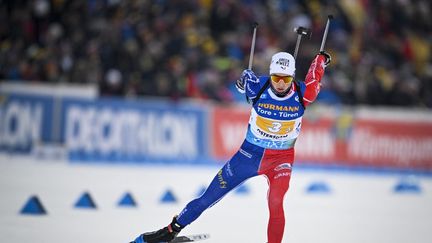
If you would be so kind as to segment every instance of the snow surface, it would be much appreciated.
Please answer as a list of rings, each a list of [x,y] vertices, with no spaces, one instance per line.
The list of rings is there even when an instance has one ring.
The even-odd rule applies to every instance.
[[[102,242],[107,243],[129,242],[142,232],[155,230],[168,224],[172,216],[179,213],[186,203],[195,197],[202,187],[207,185],[217,172],[219,167],[170,166],[86,164],[72,164],[62,161],[41,161],[0,155],[0,242],[18,242],[49,243],[53,242],[72,243]],[[286,228],[283,242],[302,243],[404,243],[408,242],[423,243],[432,242],[432,179],[428,177],[416,177],[423,192],[399,194],[393,192],[393,188],[402,176],[395,174],[359,173],[336,171],[298,169],[294,167],[290,190],[285,199]],[[255,177],[245,183],[250,192],[246,194],[230,193],[216,205],[203,213],[199,219],[182,231],[184,235],[198,233],[209,233],[212,237],[202,243],[265,243],[268,213],[266,203],[267,183],[264,177]],[[31,195],[36,195],[41,201],[47,211],[47,215],[22,215],[20,211]],[[73,206],[84,192],[89,192],[97,206],[97,209],[78,209]],[[332,191],[327,194],[312,194],[305,192],[309,184],[318,181],[326,183]],[[118,202],[126,192],[131,193],[139,206],[130,208],[119,207]],[[177,203],[160,203],[160,199],[167,190],[171,190],[177,198]]]

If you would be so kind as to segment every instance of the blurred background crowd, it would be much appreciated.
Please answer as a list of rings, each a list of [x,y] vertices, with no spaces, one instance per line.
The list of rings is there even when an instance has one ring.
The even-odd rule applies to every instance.
[[[427,107],[432,109],[432,3],[428,0],[312,0],[308,1],[292,0],[132,0],[128,1],[114,0],[0,0],[0,82],[80,83],[98,85],[101,95],[126,97],[161,96],[176,99],[188,97],[226,102],[244,101],[243,97],[235,92],[234,83],[248,63],[252,34],[252,23],[259,22],[253,69],[258,74],[267,74],[270,56],[279,50],[293,53],[297,36],[293,31],[293,27],[302,26],[312,28],[312,39],[302,39],[297,63],[297,79],[303,79],[312,59],[318,52],[328,13],[334,16],[325,48],[333,57],[331,66],[327,69],[319,99],[324,102],[355,105]]]

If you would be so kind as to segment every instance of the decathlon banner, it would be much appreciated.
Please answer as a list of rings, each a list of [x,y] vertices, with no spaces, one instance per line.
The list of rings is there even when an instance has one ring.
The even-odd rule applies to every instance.
[[[137,162],[192,163],[208,163],[207,145],[205,127],[206,121],[203,109],[190,104],[182,103],[183,104],[160,101],[158,102],[145,100],[139,101],[130,101],[111,99],[100,99],[96,101],[87,101],[72,99],[65,99],[63,118],[64,122],[63,137],[70,159],[74,161]]]
[[[30,153],[36,144],[46,143],[52,141],[53,137],[52,129],[53,127],[53,97],[42,96],[38,95],[26,95],[0,92],[0,151],[5,151],[15,153]]]
[[[27,154],[34,154],[42,149],[54,145],[62,148],[63,141],[60,138],[62,122],[59,117],[62,111],[62,99],[66,97],[74,97],[82,99],[92,99],[97,97],[97,87],[89,86],[79,86],[51,85],[35,83],[7,82],[0,82],[0,152]]]

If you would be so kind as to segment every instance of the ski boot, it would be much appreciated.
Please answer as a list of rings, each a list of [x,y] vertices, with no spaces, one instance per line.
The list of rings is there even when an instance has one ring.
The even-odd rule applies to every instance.
[[[168,226],[156,231],[145,233],[142,234],[135,239],[136,240],[130,243],[162,243],[169,242],[174,239],[183,228],[182,226],[178,224],[177,220],[177,216],[175,216],[172,221]]]

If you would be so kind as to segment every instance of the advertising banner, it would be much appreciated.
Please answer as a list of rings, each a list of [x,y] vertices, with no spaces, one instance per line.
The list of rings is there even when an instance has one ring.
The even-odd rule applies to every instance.
[[[384,168],[426,170],[432,171],[432,119],[416,119],[414,115],[408,120],[399,116],[400,113],[396,112],[398,119],[375,117],[377,113],[371,110],[368,115],[355,116],[355,110],[330,116],[314,117],[312,109],[303,120],[301,133],[296,144],[296,164],[331,165],[350,167]],[[233,108],[215,107],[212,116],[212,135],[213,139],[212,150],[213,156],[220,160],[229,159],[237,150],[243,141],[247,126],[249,114],[249,107]]]
[[[36,144],[39,144],[49,142],[53,139],[52,129],[53,125],[53,98],[51,97],[35,95],[25,95],[9,93],[10,94],[0,93],[0,151],[4,151],[16,153],[30,153]]]
[[[202,164],[223,163],[237,152],[246,135],[251,106],[241,105],[224,106],[194,101],[176,102],[152,99],[134,100],[94,97],[94,92],[82,92],[78,89],[73,93],[68,93],[66,87],[54,88],[26,89],[22,87],[17,90],[0,85],[0,152],[26,154],[34,156],[52,150],[54,154],[61,150],[59,158],[66,158],[71,161],[121,163],[126,162],[143,163],[190,164]],[[316,166],[338,166],[354,168],[377,168],[409,170],[432,171],[432,114],[422,111],[381,109],[366,107],[334,107],[310,106],[302,120],[301,131],[296,144],[295,163]]]
[[[297,160],[317,164],[332,164],[350,166],[377,168],[392,168],[405,169],[432,170],[432,122],[409,120],[411,121],[374,119],[373,117],[365,118],[348,118],[344,116],[333,119],[322,119],[312,122],[308,119],[304,119],[302,133],[298,140],[296,147],[296,152]]]
[[[100,99],[96,101],[88,101],[69,99],[65,99],[63,118],[64,122],[63,137],[71,160],[87,161],[126,162],[202,163],[208,162],[205,126],[206,120],[202,109],[190,105],[165,102],[135,101],[129,101],[110,99]]]
[[[346,149],[351,161],[359,161],[366,162],[366,165],[385,167],[427,169],[432,170],[432,123],[417,121],[397,121],[367,120],[358,120],[355,124],[355,130],[352,134]]]
[[[218,160],[223,161],[227,159],[233,155],[237,151],[244,140],[248,125],[250,110],[246,109],[243,107],[229,107],[215,106],[212,111],[211,116],[212,126],[210,130],[212,139],[211,143],[213,144],[212,149],[212,155]]]

